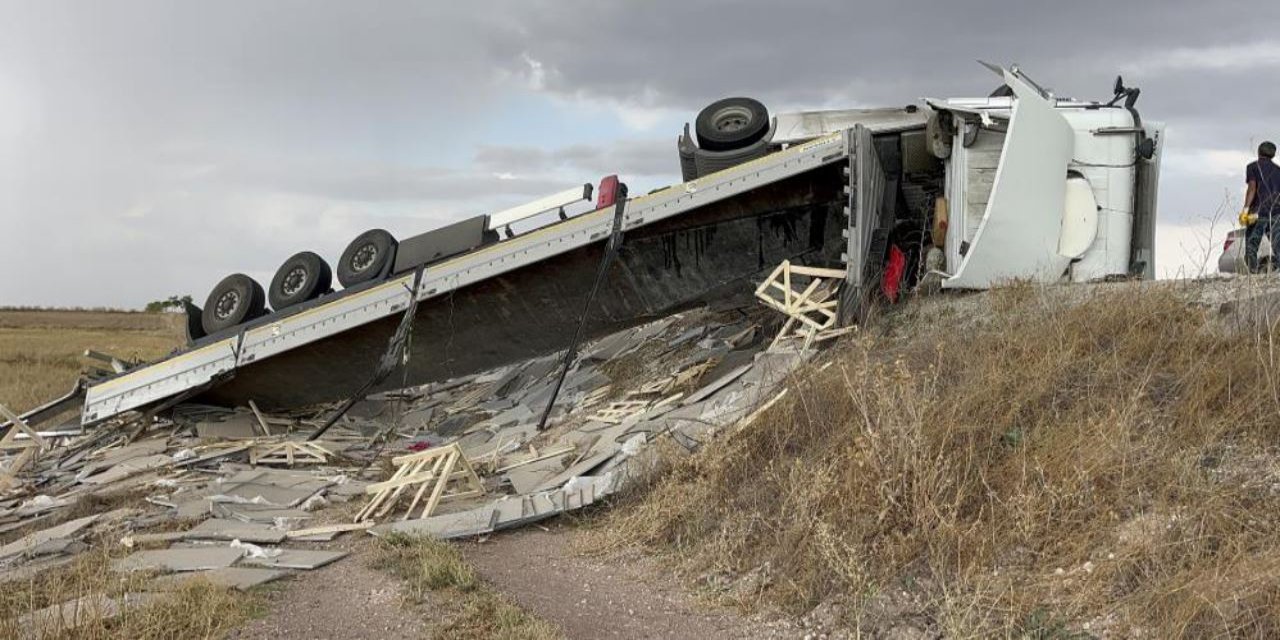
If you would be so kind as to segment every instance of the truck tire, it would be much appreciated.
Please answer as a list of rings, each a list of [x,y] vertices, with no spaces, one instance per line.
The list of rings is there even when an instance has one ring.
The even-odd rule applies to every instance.
[[[265,313],[266,296],[262,286],[247,275],[237,273],[226,277],[211,291],[202,310],[202,325],[206,334],[212,334],[235,326],[258,317]]]
[[[702,149],[695,150],[693,159],[696,173],[699,178],[765,156],[769,151],[769,142],[764,138],[749,146],[731,151],[709,151]]]
[[[304,251],[294,255],[284,262],[275,274],[268,290],[268,298],[271,308],[277,311],[314,299],[329,290],[332,282],[332,269],[316,252]]]
[[[719,100],[704,108],[698,115],[695,122],[695,129],[698,142],[702,149],[710,151],[729,151],[748,146],[762,139],[770,128],[768,112],[764,105],[755,99],[743,97],[733,97]]]
[[[393,264],[397,242],[389,232],[381,229],[372,229],[361,234],[351,242],[343,252],[337,267],[337,278],[344,287],[350,287],[357,284],[373,280],[384,275],[389,267]]]

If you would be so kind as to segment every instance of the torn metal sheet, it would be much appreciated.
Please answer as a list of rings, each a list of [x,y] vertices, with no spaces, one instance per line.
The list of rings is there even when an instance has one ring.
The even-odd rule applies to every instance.
[[[590,505],[615,491],[618,477],[615,473],[601,476],[575,478],[563,488],[530,495],[507,497],[467,511],[414,520],[392,522],[377,526],[369,531],[375,535],[386,535],[393,532],[430,535],[443,539],[449,539],[479,535],[534,522]]]

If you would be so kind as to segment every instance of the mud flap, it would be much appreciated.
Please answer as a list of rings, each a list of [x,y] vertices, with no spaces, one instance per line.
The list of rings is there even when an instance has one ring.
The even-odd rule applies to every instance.
[[[1073,130],[1051,101],[1015,72],[1003,70],[1004,79],[1016,96],[991,195],[981,222],[962,262],[954,275],[943,281],[944,288],[981,289],[1016,279],[1052,282],[1061,277],[1071,260],[1059,253],[1066,188],[1067,168],[1073,153]]]

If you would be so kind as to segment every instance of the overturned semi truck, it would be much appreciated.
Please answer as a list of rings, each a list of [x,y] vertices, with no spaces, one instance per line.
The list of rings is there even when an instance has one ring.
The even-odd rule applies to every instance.
[[[480,216],[401,241],[378,229],[358,236],[343,252],[333,269],[316,253],[302,252],[285,261],[267,289],[240,273],[219,282],[202,308],[188,308],[189,345],[168,357],[95,382],[83,391],[82,424],[94,424],[131,411],[155,411],[186,401],[277,410],[346,399],[354,394],[442,380],[565,349],[581,323],[588,339],[688,308],[746,296],[781,261],[845,270],[839,313],[850,323],[887,288],[910,287],[931,279],[943,289],[981,289],[1016,279],[1050,283],[1153,276],[1155,208],[1163,126],[1140,118],[1135,106],[1139,91],[1118,80],[1107,102],[1058,98],[1018,69],[987,66],[1001,77],[997,89],[986,98],[930,99],[901,108],[806,112],[772,116],[755,100],[734,97],[711,104],[678,138],[676,150],[684,182],[631,198],[614,176],[499,213]],[[608,248],[613,259],[584,314],[584,305]],[[385,363],[389,342],[407,334],[402,356]]]

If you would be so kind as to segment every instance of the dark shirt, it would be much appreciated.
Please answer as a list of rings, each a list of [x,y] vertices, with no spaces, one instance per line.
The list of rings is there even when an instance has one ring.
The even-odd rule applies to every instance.
[[[1250,211],[1262,217],[1270,217],[1274,215],[1280,215],[1280,168],[1270,159],[1261,159],[1249,164],[1246,169],[1246,183],[1256,183],[1256,193],[1253,203],[1250,207]]]

